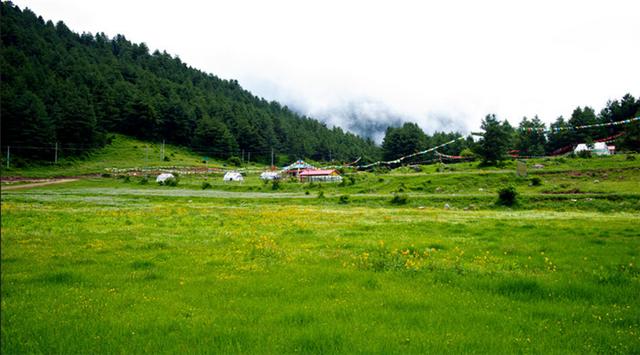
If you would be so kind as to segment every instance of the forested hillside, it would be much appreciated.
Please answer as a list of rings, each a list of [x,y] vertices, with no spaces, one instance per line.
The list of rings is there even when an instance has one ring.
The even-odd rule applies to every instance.
[[[268,102],[243,89],[236,80],[226,80],[190,67],[178,58],[159,51],[151,53],[145,44],[130,43],[122,34],[109,39],[105,34],[73,33],[64,23],[47,21],[27,9],[22,10],[9,2],[2,2],[0,70],[2,77],[1,97],[2,146],[12,146],[12,153],[35,158],[51,154],[51,147],[57,143],[61,154],[78,155],[105,144],[109,132],[118,132],[144,139],[169,142],[189,147],[206,155],[222,158],[251,153],[252,159],[269,160],[272,150],[291,159],[300,158],[350,160],[361,156],[365,160],[379,159],[380,149],[372,142],[337,128],[330,128],[316,120],[301,116],[276,102]]]

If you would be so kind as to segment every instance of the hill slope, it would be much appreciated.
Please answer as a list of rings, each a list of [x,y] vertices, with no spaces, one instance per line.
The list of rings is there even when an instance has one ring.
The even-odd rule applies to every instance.
[[[253,159],[269,160],[273,149],[276,154],[285,154],[292,158],[301,158],[350,160],[361,155],[365,160],[379,158],[379,149],[373,142],[297,114],[275,102],[268,102],[243,89],[236,80],[224,80],[190,67],[178,58],[157,50],[151,54],[145,44],[132,43],[120,34],[110,40],[104,33],[79,35],[71,31],[64,23],[47,21],[27,9],[23,10],[9,2],[2,2],[0,69],[2,73],[2,146],[12,145],[14,154],[35,158],[45,157],[57,141],[62,155],[80,155],[105,143],[105,132],[118,132],[145,139],[170,142],[186,146],[209,156],[224,158],[251,153]]]
[[[161,144],[147,142],[118,134],[109,137],[109,144],[93,150],[81,158],[68,157],[59,159],[57,163],[53,164],[54,150],[49,152],[49,161],[33,166],[28,165],[23,158],[12,158],[9,168],[2,166],[2,178],[12,177],[47,178],[51,177],[70,176],[105,173],[107,169],[117,169],[151,167],[165,167],[172,166],[196,168],[201,167],[218,167],[222,165],[217,162],[210,160],[206,166],[202,161],[203,157],[183,147],[167,144],[163,148]]]

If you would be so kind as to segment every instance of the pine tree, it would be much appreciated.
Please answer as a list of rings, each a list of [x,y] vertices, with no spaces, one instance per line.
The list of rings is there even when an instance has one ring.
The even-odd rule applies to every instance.
[[[503,124],[496,118],[495,114],[488,114],[482,121],[481,127],[484,131],[483,137],[476,147],[476,153],[481,156],[485,165],[497,165],[507,157],[507,151],[511,144],[512,129],[506,120]]]

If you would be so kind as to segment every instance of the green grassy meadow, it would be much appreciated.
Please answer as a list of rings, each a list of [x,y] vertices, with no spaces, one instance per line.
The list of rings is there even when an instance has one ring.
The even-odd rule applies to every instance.
[[[448,166],[442,173],[429,166],[418,172],[401,169],[387,173],[347,172],[344,184],[306,184],[284,181],[276,188],[249,173],[244,183],[222,183],[220,175],[182,175],[176,188],[141,182],[142,176],[92,178],[66,184],[2,192],[1,281],[2,353],[529,353],[640,353],[640,186],[640,164],[622,157],[552,160],[540,172],[530,168],[528,178],[518,178],[508,166],[498,169],[480,169],[467,163]],[[516,185],[519,203],[509,208],[495,204],[499,187]],[[391,203],[395,195],[407,197],[404,203]],[[540,185],[532,186],[532,177],[539,177]],[[202,190],[205,181],[213,186]]]

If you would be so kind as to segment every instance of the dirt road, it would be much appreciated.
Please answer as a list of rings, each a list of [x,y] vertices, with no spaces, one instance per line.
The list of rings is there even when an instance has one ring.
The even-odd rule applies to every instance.
[[[65,183],[80,180],[76,178],[64,178],[62,179],[50,179],[45,181],[29,183],[25,184],[9,185],[5,185],[1,187],[1,190],[7,190],[26,189],[35,187],[51,185],[56,184]]]

